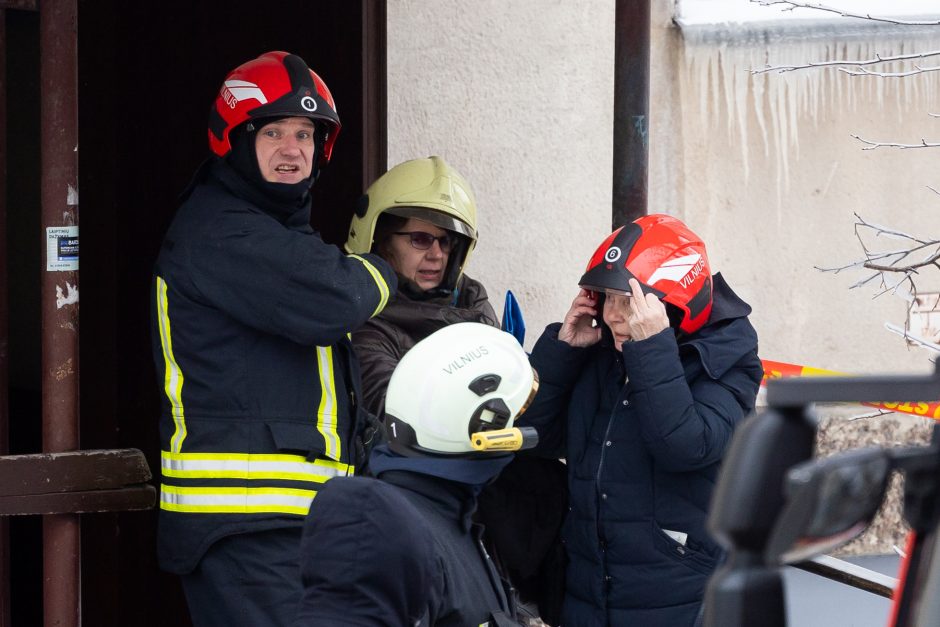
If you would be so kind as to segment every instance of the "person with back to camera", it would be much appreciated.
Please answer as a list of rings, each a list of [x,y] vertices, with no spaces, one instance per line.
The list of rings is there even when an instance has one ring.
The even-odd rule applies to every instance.
[[[510,597],[481,542],[481,528],[471,520],[479,492],[513,459],[512,451],[533,445],[535,433],[514,429],[514,423],[536,393],[537,379],[520,344],[510,334],[481,323],[459,323],[447,326],[417,343],[399,362],[389,382],[385,407],[385,426],[389,441],[372,449],[370,467],[377,478],[353,477],[330,480],[318,493],[306,522],[301,550],[304,598],[294,627],[409,626],[517,626]]]
[[[377,179],[366,191],[350,226],[346,249],[350,253],[376,252],[390,263],[398,275],[399,291],[382,312],[353,333],[353,343],[361,364],[364,405],[378,417],[382,415],[387,385],[398,361],[419,341],[447,325],[462,322],[478,322],[496,327],[499,323],[482,284],[463,273],[478,238],[476,197],[466,179],[441,157],[433,156],[401,162]],[[538,604],[543,616],[551,617],[557,610],[562,582],[563,555],[556,537],[565,510],[564,467],[560,462],[519,455],[481,496],[476,519],[486,525],[485,541],[504,575],[511,579],[525,601]]]
[[[358,400],[358,368],[348,334],[382,309],[397,286],[393,270],[377,255],[348,255],[322,241],[310,226],[310,189],[322,167],[329,162],[340,126],[333,99],[325,83],[297,55],[270,51],[229,73],[210,111],[209,142],[213,156],[199,168],[167,232],[154,269],[151,322],[154,359],[164,395],[160,427],[162,472],[157,549],[161,568],[180,575],[194,625],[198,627],[247,625],[283,626],[293,619],[300,597],[299,547],[303,522],[315,494],[330,477],[353,474],[362,422]]]
[[[678,219],[662,214],[644,216],[610,234],[594,253],[579,283],[581,289],[562,322],[549,325],[534,347],[530,362],[540,374],[541,389],[522,422],[537,428],[541,440],[537,453],[567,457],[571,507],[562,531],[569,560],[561,625],[578,627],[613,626],[675,627],[700,623],[705,584],[721,558],[721,550],[705,530],[707,511],[720,463],[736,426],[753,409],[762,376],[756,332],[748,320],[751,308],[732,291],[720,274],[711,275],[704,243]]]

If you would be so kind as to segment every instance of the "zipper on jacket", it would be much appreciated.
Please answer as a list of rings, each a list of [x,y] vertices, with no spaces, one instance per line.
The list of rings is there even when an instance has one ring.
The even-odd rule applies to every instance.
[[[627,404],[625,399],[627,383],[626,375],[620,363],[618,379],[624,379],[621,385],[621,392],[615,397],[615,401],[611,410],[601,443],[601,452],[596,473],[595,479],[596,491],[599,498],[602,495],[601,488],[601,477],[607,446],[608,448],[609,436],[616,413],[619,407]]]
[[[601,481],[601,476],[609,440],[609,436],[613,422],[619,407],[626,404],[625,398],[627,381],[622,362],[617,364],[619,366],[618,371],[618,379],[623,378],[624,380],[621,386],[621,392],[615,397],[615,401],[610,413],[603,437],[601,441],[601,451],[595,478],[595,488],[598,502],[597,509],[597,533],[598,537],[606,547],[606,537],[602,532],[600,511],[601,505],[601,501],[605,499],[606,495],[602,492]]]
[[[601,476],[609,435],[614,418],[617,409],[616,404],[613,410],[612,410],[605,430],[604,437],[601,442],[601,452],[595,479],[595,483],[597,498],[597,510],[596,515],[597,535],[605,552],[605,564],[606,562],[606,535],[603,533],[601,511],[602,501],[606,499],[606,494],[603,493],[601,487]]]

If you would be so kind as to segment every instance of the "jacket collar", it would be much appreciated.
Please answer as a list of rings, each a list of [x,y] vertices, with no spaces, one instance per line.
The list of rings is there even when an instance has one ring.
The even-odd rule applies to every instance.
[[[445,325],[461,322],[482,322],[497,325],[497,320],[490,313],[486,291],[480,283],[468,277],[462,276],[458,288],[452,295],[424,300],[414,300],[400,290],[376,319],[401,327],[407,334],[417,338],[429,334]]]
[[[720,378],[745,355],[757,349],[758,341],[756,332],[746,317],[752,312],[751,307],[736,294],[719,274],[714,274],[713,279],[713,308],[707,324],[695,333],[678,339],[680,350],[687,347],[697,352],[706,371],[713,378]]]
[[[477,502],[476,492],[472,486],[455,482],[424,474],[403,470],[388,470],[380,474],[381,480],[418,495],[433,504],[435,510],[441,513],[444,518],[456,521],[461,529],[465,532],[469,531],[472,525],[472,515],[476,508]]]
[[[309,224],[311,212],[311,199],[309,194],[304,194],[302,198],[287,200],[282,199],[270,194],[265,194],[263,190],[252,184],[242,176],[223,159],[215,159],[211,164],[209,178],[220,184],[235,196],[250,203],[271,216],[287,227],[297,230],[313,232]]]

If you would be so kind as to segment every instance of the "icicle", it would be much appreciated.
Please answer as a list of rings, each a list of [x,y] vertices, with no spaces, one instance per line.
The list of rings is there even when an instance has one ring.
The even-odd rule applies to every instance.
[[[832,60],[866,59],[940,49],[940,33],[935,29],[863,29],[847,34],[844,29],[807,26],[795,35],[791,29],[784,35],[772,29],[684,29],[682,94],[697,94],[699,124],[697,133],[707,133],[708,129],[723,128],[730,143],[739,142],[746,185],[753,158],[772,160],[777,179],[778,221],[782,219],[782,202],[789,189],[790,162],[799,159],[801,139],[817,130],[821,122],[861,111],[874,111],[893,101],[902,122],[909,115],[920,115],[940,109],[940,72],[927,72],[904,78],[889,78],[874,76],[852,76],[835,68],[809,68],[788,72],[751,75],[750,71],[764,67]],[[873,72],[901,72],[913,70],[918,61],[892,63],[867,68]],[[757,137],[764,150],[752,151],[749,144],[751,137]],[[752,135],[749,128],[756,121],[758,131]]]

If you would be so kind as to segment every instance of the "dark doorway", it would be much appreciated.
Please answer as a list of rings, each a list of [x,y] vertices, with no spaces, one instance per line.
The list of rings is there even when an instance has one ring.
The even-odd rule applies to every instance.
[[[232,0],[121,2],[114,0],[78,0],[80,225],[82,238],[80,355],[81,445],[83,449],[132,447],[143,450],[159,484],[158,398],[149,340],[149,292],[151,267],[180,193],[208,152],[206,114],[228,70],[268,50],[286,50],[302,56],[331,88],[343,125],[331,162],[314,189],[314,225],[328,242],[341,244],[358,197],[371,178],[385,170],[384,0],[280,0],[263,3]],[[7,242],[1,242],[10,263],[10,335],[22,360],[10,379],[19,405],[11,415],[11,452],[38,452],[39,423],[39,275],[38,76],[37,12],[7,10],[8,57],[9,177]],[[93,626],[189,625],[184,600],[175,578],[158,572],[154,553],[156,512],[87,515],[82,518],[82,621]],[[13,573],[30,564],[12,600],[13,624],[36,624],[36,603],[41,603],[41,541],[29,526],[12,529]]]

